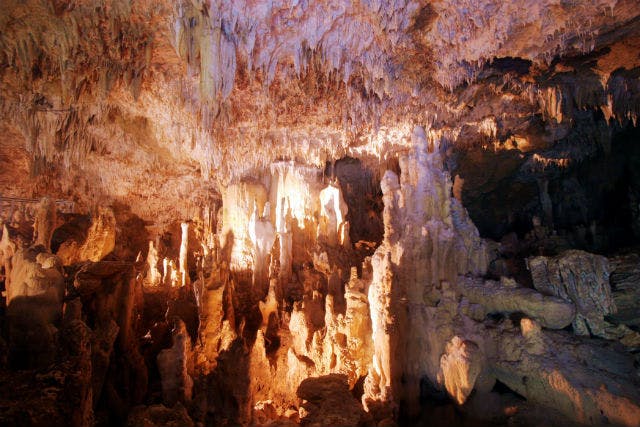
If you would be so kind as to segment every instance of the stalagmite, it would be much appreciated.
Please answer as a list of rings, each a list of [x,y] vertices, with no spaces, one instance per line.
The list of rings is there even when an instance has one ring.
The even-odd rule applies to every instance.
[[[177,319],[174,324],[174,328],[172,334],[173,346],[169,349],[161,351],[158,356],[158,367],[162,380],[163,402],[169,406],[173,406],[177,402],[187,403],[192,399],[193,381],[189,372],[193,369],[191,357],[191,342],[184,323],[181,319]]]
[[[252,182],[241,182],[227,187],[223,193],[222,218],[222,227],[220,239],[220,248],[223,259],[228,262],[231,271],[252,271],[254,262],[253,243],[249,234],[250,229],[249,222],[255,210],[256,217],[267,201],[267,192],[263,185]]]
[[[265,301],[259,301],[259,307],[262,317],[262,326],[263,332],[267,327],[269,323],[270,316],[273,314],[277,316],[278,314],[278,304],[276,296],[276,281],[272,279],[267,296]]]
[[[282,198],[278,204],[278,209],[276,215],[276,229],[279,243],[280,263],[279,279],[282,285],[286,285],[290,282],[292,273],[293,254],[292,253],[293,237],[291,231],[291,223],[290,209],[288,203],[288,199]]]
[[[464,340],[457,336],[454,337],[446,346],[445,352],[440,359],[441,376],[439,375],[440,382],[443,383],[448,392],[458,404],[463,404],[473,389],[475,384],[476,379],[480,373],[482,368],[482,364],[481,360],[483,356],[479,351],[478,345],[471,341]]]
[[[187,260],[188,247],[188,243],[189,223],[181,223],[181,240],[179,258],[179,269],[181,280],[182,286],[186,286],[190,282],[188,273]]]
[[[345,228],[346,216],[348,209],[347,205],[344,200],[340,189],[337,183],[331,183],[320,192],[320,209],[321,220],[319,233],[319,237],[326,239],[328,244],[334,246],[338,244],[342,245],[346,244],[345,237],[345,233],[340,231]],[[348,236],[348,231],[346,234]]]
[[[56,347],[56,334],[61,318],[64,293],[64,283],[62,267],[58,258],[43,251],[42,247],[37,246],[27,249],[19,249],[12,258],[12,267],[6,291],[7,314],[9,334],[8,335],[11,351],[9,355],[10,361],[18,367],[43,367],[54,361]]]
[[[155,247],[153,241],[149,241],[149,245],[148,250],[146,263],[148,268],[147,275],[144,282],[151,286],[158,286],[162,280],[162,276],[160,272],[157,267],[159,260],[157,249]]]
[[[1,267],[4,269],[5,290],[11,286],[12,259],[16,251],[16,244],[11,240],[9,235],[9,231],[6,224],[3,226],[2,237],[0,240],[0,259],[2,263]]]
[[[249,235],[254,247],[253,280],[254,291],[260,298],[267,293],[269,284],[268,279],[269,257],[276,238],[275,229],[269,218],[270,214],[270,206],[268,202],[265,205],[263,215],[259,218],[256,204],[254,203],[253,213],[249,221]]]
[[[51,248],[51,239],[56,226],[57,218],[56,205],[54,200],[45,197],[40,202],[34,222],[34,227],[35,245],[43,245],[48,252]]]

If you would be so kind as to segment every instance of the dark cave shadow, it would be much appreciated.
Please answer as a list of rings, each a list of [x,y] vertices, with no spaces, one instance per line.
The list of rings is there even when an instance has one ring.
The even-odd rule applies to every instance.
[[[201,420],[205,426],[251,425],[251,407],[250,382],[249,374],[251,350],[262,322],[262,315],[252,294],[252,271],[229,271],[223,283],[207,283],[207,289],[217,289],[221,286],[226,286],[223,308],[225,320],[232,320],[238,335],[228,349],[220,351],[216,358],[216,366],[210,373],[196,380],[195,389],[195,419]],[[235,237],[230,230],[226,235],[224,244],[219,250],[217,262],[225,265],[224,269],[228,268]]]
[[[296,391],[296,395],[303,400],[302,407],[306,412],[306,416],[299,421],[301,426],[318,426],[345,427],[373,425],[370,415],[365,412],[362,406],[349,389],[347,376],[342,374],[330,374],[322,376],[307,378],[300,383]]]

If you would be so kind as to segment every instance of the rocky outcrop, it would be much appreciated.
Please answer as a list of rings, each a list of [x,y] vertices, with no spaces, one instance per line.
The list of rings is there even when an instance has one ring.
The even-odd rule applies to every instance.
[[[115,249],[116,229],[116,223],[115,216],[111,208],[100,207],[95,215],[93,216],[91,224],[84,242],[78,242],[75,240],[69,240],[61,244],[57,254],[65,265],[69,265],[85,261],[89,261],[98,262]]]
[[[7,315],[9,327],[10,362],[20,367],[44,367],[51,363],[56,353],[57,335],[62,313],[63,298],[65,291],[62,267],[58,258],[44,251],[42,245],[26,249],[19,249],[11,259],[12,268],[6,286]]]
[[[366,421],[366,414],[358,402],[351,394],[345,376],[333,374],[319,377],[306,379],[299,385],[296,394],[302,400],[300,426],[339,426],[343,427],[361,425]]]
[[[447,391],[454,401],[460,405],[464,403],[475,386],[476,380],[483,368],[484,364],[484,356],[480,351],[478,345],[471,341],[464,340],[456,336],[445,346],[445,351],[441,358],[440,363],[441,373],[440,371],[438,381],[444,384]]]
[[[640,426],[640,387],[631,356],[618,351],[615,347],[605,344],[576,339],[564,332],[546,332],[524,318],[519,328],[507,325],[494,331],[493,338],[497,344],[497,359],[493,364],[493,371],[499,380],[529,400],[554,409],[582,424],[596,425]]]
[[[178,402],[187,403],[191,401],[193,389],[193,380],[191,376],[193,372],[193,358],[192,354],[191,341],[187,332],[184,322],[178,318],[175,318],[172,334],[173,346],[169,349],[162,350],[158,355],[157,361],[162,383],[162,391],[164,403],[169,406],[173,406]]]
[[[617,309],[616,313],[612,314],[612,318],[618,322],[628,325],[636,326],[640,326],[640,255],[636,254],[628,254],[610,258],[609,262],[611,270],[610,277],[610,281],[614,303]]]
[[[553,329],[562,329],[573,322],[575,315],[574,304],[555,296],[546,296],[529,288],[525,288],[510,280],[505,278],[500,282],[469,277],[459,277],[457,281],[457,288],[471,303],[479,305],[486,313],[522,313],[537,320],[543,327]]]
[[[139,406],[133,408],[126,422],[126,427],[193,427],[194,423],[183,404],[178,403],[172,407],[167,407],[163,405]]]
[[[611,288],[609,282],[609,261],[604,257],[581,251],[571,250],[553,258],[537,257],[528,259],[528,264],[533,280],[534,287],[539,291],[547,295],[554,295],[574,303],[576,307],[576,316],[572,326],[577,335],[593,335],[605,337],[606,322],[603,317],[617,312],[611,293]]]

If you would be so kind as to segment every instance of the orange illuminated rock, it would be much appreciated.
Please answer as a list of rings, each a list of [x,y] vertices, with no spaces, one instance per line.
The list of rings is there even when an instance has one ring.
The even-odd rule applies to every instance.
[[[115,246],[116,230],[116,221],[113,211],[109,208],[102,208],[102,206],[92,218],[92,222],[84,242],[78,242],[71,240],[63,243],[58,250],[57,254],[65,265],[69,265],[84,261],[91,261],[96,262],[101,260],[107,255],[112,252]]]

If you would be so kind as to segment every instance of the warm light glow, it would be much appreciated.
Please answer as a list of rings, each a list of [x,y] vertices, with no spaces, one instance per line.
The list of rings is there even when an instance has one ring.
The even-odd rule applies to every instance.
[[[296,220],[298,228],[305,229],[305,220],[312,220],[317,202],[313,199],[313,195],[317,192],[313,189],[315,179],[308,179],[318,175],[319,169],[298,165],[293,162],[278,162],[271,165],[271,171],[273,176],[277,179],[276,184],[276,198],[277,202],[276,211],[276,227],[279,233],[286,229],[286,217]]]

